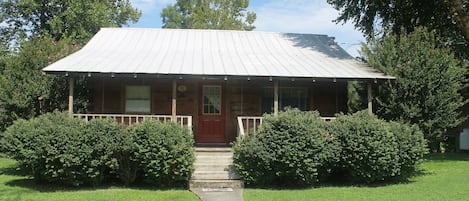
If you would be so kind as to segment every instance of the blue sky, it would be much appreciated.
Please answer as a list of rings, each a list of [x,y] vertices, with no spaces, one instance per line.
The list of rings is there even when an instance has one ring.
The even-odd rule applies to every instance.
[[[353,56],[358,56],[358,50],[360,47],[360,42],[365,41],[361,33],[355,29],[351,23],[341,24],[337,24],[331,21],[338,17],[338,12],[331,7],[325,0],[250,0],[250,4],[248,10],[257,13],[257,18],[254,24],[256,27],[255,31],[267,31],[276,32],[299,33],[326,34],[330,36],[336,37],[336,41],[347,51]],[[161,10],[169,4],[173,4],[176,0],[131,0],[133,5],[142,11],[142,15],[138,23],[129,25],[132,27],[159,28],[162,26],[160,15]]]

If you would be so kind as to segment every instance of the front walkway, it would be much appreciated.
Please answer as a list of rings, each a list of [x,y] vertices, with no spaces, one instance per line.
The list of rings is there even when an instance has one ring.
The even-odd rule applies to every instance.
[[[222,148],[212,147],[198,147],[196,150],[195,170],[191,176],[191,179],[189,185],[190,190],[200,197],[204,201],[243,201],[243,183],[240,179],[233,166],[232,156],[233,157],[232,149],[227,147]]]

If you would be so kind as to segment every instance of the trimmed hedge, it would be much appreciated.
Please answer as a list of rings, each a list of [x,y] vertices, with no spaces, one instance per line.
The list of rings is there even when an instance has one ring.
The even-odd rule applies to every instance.
[[[328,130],[332,135],[336,137],[341,146],[340,162],[337,168],[339,172],[343,173],[346,178],[354,182],[360,182],[369,183],[384,180],[399,175],[400,171],[399,161],[398,144],[396,137],[390,130],[387,123],[378,119],[364,111],[349,115],[340,115],[332,122],[328,126]]]
[[[83,121],[66,117],[65,114],[54,112],[55,113],[46,114],[30,120],[18,120],[5,131],[2,141],[8,155],[18,161],[20,165],[27,171],[38,181],[42,181],[67,184],[68,185],[78,186],[87,182],[96,175],[94,170],[90,170],[85,166],[84,162],[90,159],[90,155],[92,150],[88,145],[79,143],[82,138],[81,131],[84,125]]]
[[[415,170],[416,165],[423,157],[427,150],[423,134],[417,127],[395,122],[387,122],[380,120],[364,111],[349,115],[339,115],[333,122],[323,122],[317,112],[301,112],[295,109],[280,113],[278,116],[266,115],[257,135],[246,136],[242,139],[238,139],[234,146],[234,161],[236,169],[247,184],[265,186],[306,185],[313,185],[323,181],[330,181],[335,178],[340,178],[340,182],[349,183],[370,183],[395,179],[404,179],[410,176]]]
[[[268,115],[264,115],[264,122],[260,128],[258,135],[251,135],[241,139],[234,145],[234,163],[237,170],[240,175],[247,184],[262,185],[312,185],[317,183],[320,177],[325,177],[328,173],[330,165],[336,163],[339,151],[338,145],[334,142],[332,137],[325,132],[323,121],[321,120],[318,112],[302,112],[296,109],[280,113],[278,116]]]
[[[164,186],[171,186],[188,180],[190,174],[193,170],[193,164],[195,160],[194,150],[192,147],[194,143],[193,138],[188,129],[184,128],[177,124],[173,123],[161,123],[160,121],[148,120],[140,124],[136,124],[130,131],[136,148],[134,155],[135,159],[139,164],[139,168],[142,172],[147,182]]]
[[[424,155],[428,153],[427,145],[425,140],[424,135],[417,125],[411,125],[394,122],[390,122],[389,124],[391,132],[394,134],[398,143],[399,165],[401,169],[400,175],[404,178],[411,176],[416,170],[416,164],[422,161]]]
[[[335,169],[335,173],[350,181],[358,183],[370,183],[398,178],[404,179],[412,175],[415,171],[416,164],[421,161],[424,155],[427,151],[423,133],[415,126],[411,126],[395,122],[388,122],[377,119],[374,115],[370,115],[367,111],[362,111],[351,115],[340,115],[332,122],[328,125],[327,129],[332,135],[336,137],[342,148],[340,162]]]
[[[140,171],[143,179],[155,182],[162,182],[166,185],[185,180],[192,169],[193,157],[193,144],[192,137],[187,129],[174,124],[163,124],[158,122],[148,121],[128,129],[109,119],[94,119],[86,123],[82,119],[71,118],[65,113],[53,112],[28,120],[19,120],[7,129],[1,142],[8,156],[18,161],[21,168],[38,181],[76,186],[87,185],[98,185],[104,182],[119,179],[126,184],[134,183]],[[155,169],[150,167],[156,163]],[[156,168],[162,166],[166,168]]]
[[[83,161],[83,165],[87,167],[92,184],[97,185],[109,179],[112,179],[117,176],[118,177],[127,184],[134,181],[127,181],[127,178],[121,173],[127,171],[125,166],[121,165],[125,157],[131,156],[125,153],[132,153],[132,142],[128,132],[122,125],[120,125],[111,119],[93,119],[84,125],[82,132],[82,138],[77,143],[89,147],[93,150],[89,154],[88,160]]]

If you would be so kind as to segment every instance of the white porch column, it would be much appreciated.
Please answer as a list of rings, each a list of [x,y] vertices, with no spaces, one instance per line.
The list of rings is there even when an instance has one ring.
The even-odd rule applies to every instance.
[[[176,92],[177,88],[177,83],[175,78],[172,83],[172,122],[177,122],[176,117],[176,112],[177,110],[176,111],[177,102],[176,104],[177,90]]]
[[[71,117],[73,113],[73,102],[74,86],[74,78],[71,78],[70,76],[69,81],[69,89],[68,106],[68,112]]]
[[[273,105],[274,109],[274,115],[277,116],[279,111],[278,92],[278,80],[275,80],[274,83],[274,107]]]
[[[369,114],[373,114],[372,103],[373,98],[372,93],[372,86],[371,82],[368,82],[367,85],[367,92],[368,96],[367,94],[368,99],[367,97],[368,101],[368,110]]]

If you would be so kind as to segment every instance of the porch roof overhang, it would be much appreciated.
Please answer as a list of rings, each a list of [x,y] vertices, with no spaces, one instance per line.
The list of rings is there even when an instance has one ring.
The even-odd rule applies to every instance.
[[[102,28],[82,49],[42,69],[45,73],[68,74],[128,75],[161,76],[202,76],[258,77],[281,78],[336,79],[358,80],[369,79],[395,79],[394,77],[386,75],[353,58],[334,42],[334,39],[325,35],[280,33],[268,32],[221,30],[165,29],[129,28]]]

